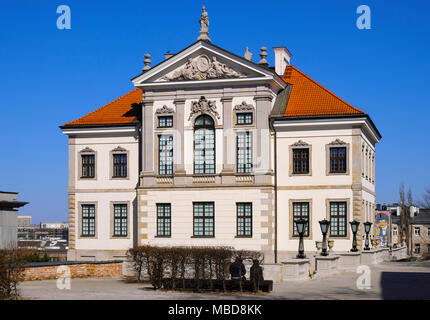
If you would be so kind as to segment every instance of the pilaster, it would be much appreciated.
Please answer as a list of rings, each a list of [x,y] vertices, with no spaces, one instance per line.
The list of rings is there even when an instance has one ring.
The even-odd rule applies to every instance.
[[[175,99],[174,103],[176,107],[176,122],[175,127],[176,125],[176,131],[174,144],[175,146],[174,153],[176,153],[175,157],[174,166],[174,173],[175,177],[180,177],[185,176],[186,173],[184,163],[184,125],[185,117],[184,119],[185,105],[185,99]]]
[[[224,141],[223,142],[223,165],[222,174],[234,174],[235,158],[234,154],[232,154],[235,149],[234,145],[235,143],[235,137],[233,136],[232,125],[232,97],[225,97],[221,99],[223,106],[223,119],[224,133],[223,137]]]

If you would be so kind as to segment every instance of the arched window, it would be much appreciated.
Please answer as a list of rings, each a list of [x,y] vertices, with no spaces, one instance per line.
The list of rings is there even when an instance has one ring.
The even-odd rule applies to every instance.
[[[215,173],[215,133],[214,120],[210,116],[206,115],[202,115],[196,118],[194,126],[194,174],[208,174]]]

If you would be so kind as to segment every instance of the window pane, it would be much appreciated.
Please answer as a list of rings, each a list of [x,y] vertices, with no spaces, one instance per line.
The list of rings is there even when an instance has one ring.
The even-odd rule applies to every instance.
[[[127,204],[114,204],[114,235],[117,236],[127,236],[127,230],[128,226],[127,219]]]
[[[214,204],[210,202],[204,203],[193,203],[194,211],[194,236],[214,236]]]
[[[252,154],[252,132],[241,132],[237,134],[237,173],[248,173],[252,172],[253,165]]]
[[[341,147],[337,148],[330,148],[330,172],[335,173],[345,173],[346,171],[346,148],[344,147]]]
[[[162,116],[158,117],[159,122],[158,126],[161,127],[172,127],[173,125],[173,116]]]
[[[237,123],[238,125],[245,124],[252,124],[253,122],[253,114],[251,113],[238,113],[237,116]]]
[[[89,204],[85,204],[87,205],[82,205],[82,236],[95,236],[95,205]]]
[[[172,175],[173,173],[173,136],[169,135],[170,136],[159,136],[159,174],[162,175]]]
[[[294,202],[293,205],[293,224],[294,222],[293,231],[293,236],[299,236],[299,234],[297,230],[296,221],[300,219],[303,219],[308,222],[305,225],[304,232],[304,236],[309,236],[309,203],[307,202]]]
[[[127,154],[115,154],[113,155],[113,159],[114,165],[113,163],[114,169],[113,177],[126,177],[127,175]]]
[[[347,234],[347,221],[346,202],[331,202],[330,205],[330,222],[331,220],[330,229],[330,235],[335,236],[346,236]]]
[[[198,174],[205,173],[215,173],[215,133],[214,122],[212,118],[206,115],[204,115],[197,118],[195,122],[194,141],[194,172]]]
[[[83,155],[81,156],[82,166],[82,177],[87,178],[93,178],[94,176],[94,171],[95,155]]]
[[[298,174],[302,174],[309,173],[309,149],[305,148],[307,149],[293,149],[293,173]]]
[[[171,205],[169,204],[157,204],[157,236],[164,236],[168,237],[171,236]]]
[[[252,236],[252,203],[237,203],[237,235],[240,236]]]

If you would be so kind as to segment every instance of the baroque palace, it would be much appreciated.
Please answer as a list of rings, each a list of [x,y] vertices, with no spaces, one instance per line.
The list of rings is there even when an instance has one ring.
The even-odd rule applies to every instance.
[[[227,246],[264,252],[266,264],[297,255],[298,235],[294,221],[302,217],[308,222],[304,235],[305,252],[315,252],[315,242],[322,239],[318,221],[325,218],[331,222],[328,238],[334,240],[334,251],[346,251],[351,248],[352,234],[348,223],[353,220],[373,222],[375,207],[375,145],[382,137],[367,113],[352,106],[290,64],[291,54],[285,47],[274,47],[275,67],[270,67],[267,61],[267,48],[262,47],[259,62],[254,62],[247,47],[244,58],[211,43],[208,30],[209,18],[204,6],[200,21],[201,30],[197,41],[175,54],[166,54],[166,59],[152,67],[149,55],[145,55],[145,67],[132,81],[135,89],[104,106],[76,120],[64,124],[60,129],[68,136],[69,154],[69,183],[68,192],[69,214],[69,260],[100,260],[124,258],[127,250],[134,246],[146,244],[161,246]],[[363,225],[361,222],[358,235],[358,247],[362,246]]]

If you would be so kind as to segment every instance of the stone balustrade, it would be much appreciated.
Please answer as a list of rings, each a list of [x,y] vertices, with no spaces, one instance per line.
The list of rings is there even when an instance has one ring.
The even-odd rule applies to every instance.
[[[193,176],[193,183],[215,183],[215,176]]]
[[[322,256],[318,254],[313,256],[313,262],[309,259],[289,259],[276,264],[266,264],[262,265],[264,278],[271,280],[275,283],[290,281],[311,279],[312,269],[315,265],[315,277],[328,276],[334,275],[340,271],[355,272],[359,265],[375,265],[385,261],[396,260],[408,257],[406,247],[392,248],[391,254],[389,248],[377,248],[355,252],[333,252],[326,256]]]

